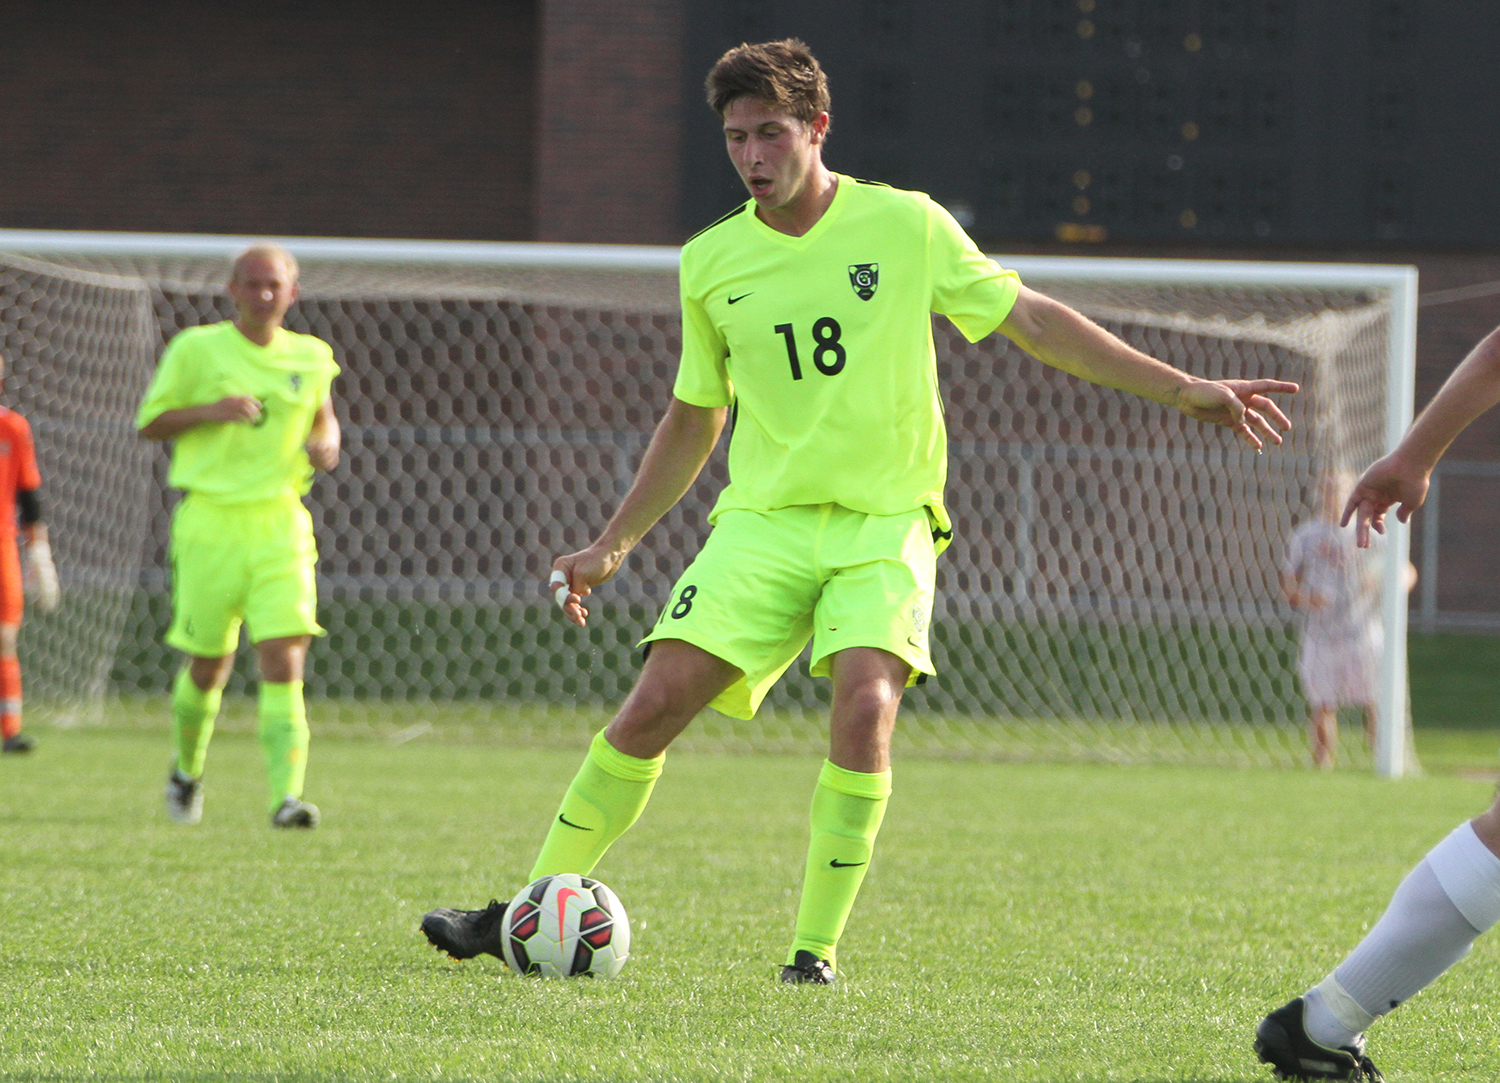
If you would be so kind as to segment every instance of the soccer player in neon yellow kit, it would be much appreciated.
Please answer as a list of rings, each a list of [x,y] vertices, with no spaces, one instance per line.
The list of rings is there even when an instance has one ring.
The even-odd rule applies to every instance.
[[[201,819],[204,760],[242,624],[246,624],[259,661],[258,728],[268,773],[273,826],[313,828],[321,818],[317,807],[302,800],[309,736],[302,687],[305,658],[311,636],[323,633],[316,620],[315,545],[310,514],[302,501],[315,469],[330,470],[339,462],[340,430],[331,399],[331,383],[338,370],[329,345],[314,337],[285,330],[282,321],[299,294],[297,261],[279,246],[256,246],[235,259],[228,290],[236,308],[235,320],[185,330],[170,342],[138,412],[137,427],[146,439],[174,442],[169,484],[186,492],[172,523],[173,620],[165,640],[189,656],[172,689],[176,754],[166,788],[167,811],[177,822],[194,823]]]
[[[927,650],[936,556],[952,533],[943,501],[946,442],[929,313],[941,312],[973,341],[999,330],[1038,358],[1082,377],[1169,404],[1202,421],[1227,426],[1258,448],[1290,423],[1265,393],[1297,390],[1281,381],[1201,381],[1142,354],[1072,310],[1031,290],[982,254],[947,212],[926,196],[833,174],[821,160],[829,125],[827,81],[804,44],[791,40],[738,47],[721,58],[707,79],[709,102],[722,119],[729,154],[751,196],[748,202],[690,240],[681,256],[683,351],[673,396],[627,496],[593,545],[554,560],[554,584],[569,620],[584,625],[587,595],[619,570],[632,547],[693,483],[733,412],[729,483],[712,512],[713,533],[674,589],[653,632],[642,675],[613,722],[597,736],[554,821],[531,874],[587,873],[644,808],[670,743],[706,705],[746,719],[811,637],[813,673],[833,679],[829,753],[814,791],[803,893],[781,980],[830,985],[835,979],[835,950],[871,857],[891,787],[889,745],[902,690],[935,668]],[[432,910],[421,925],[430,942],[457,958],[500,952],[501,903],[482,910]]]

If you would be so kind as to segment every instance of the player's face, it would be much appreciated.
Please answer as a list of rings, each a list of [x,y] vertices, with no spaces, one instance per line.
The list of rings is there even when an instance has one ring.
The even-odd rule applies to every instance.
[[[256,254],[243,259],[229,285],[228,291],[241,317],[255,324],[278,325],[299,294],[298,285],[281,259]]]
[[[795,202],[807,192],[809,180],[820,160],[821,148],[828,125],[828,113],[822,113],[811,122],[805,122],[776,107],[758,99],[742,96],[731,101],[724,111],[723,119],[728,151],[732,161],[759,208],[765,211],[780,209]]]

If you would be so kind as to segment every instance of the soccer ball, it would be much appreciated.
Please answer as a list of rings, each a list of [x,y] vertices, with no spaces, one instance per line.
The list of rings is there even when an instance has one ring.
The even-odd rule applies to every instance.
[[[600,881],[575,874],[566,873],[540,877],[517,894],[507,908],[502,925],[502,946],[506,963],[518,973],[554,977],[589,975],[611,978],[620,972],[629,956],[630,926],[626,912],[614,892]]]

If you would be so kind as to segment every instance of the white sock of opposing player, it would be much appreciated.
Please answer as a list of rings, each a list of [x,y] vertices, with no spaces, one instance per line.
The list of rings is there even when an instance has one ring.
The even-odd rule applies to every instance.
[[[1348,1046],[1378,1018],[1413,996],[1466,954],[1475,938],[1500,920],[1500,860],[1481,841],[1467,822],[1434,847],[1397,888],[1384,915],[1348,957],[1306,996],[1305,1024],[1310,1038],[1327,1047]]]

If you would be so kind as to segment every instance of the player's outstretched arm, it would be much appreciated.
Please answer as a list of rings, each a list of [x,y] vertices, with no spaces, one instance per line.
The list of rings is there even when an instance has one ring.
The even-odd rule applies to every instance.
[[[255,398],[247,396],[229,396],[212,403],[163,411],[139,430],[143,438],[155,441],[170,440],[198,424],[218,422],[237,422],[252,423],[261,415],[261,405]]]
[[[314,418],[305,447],[313,468],[324,471],[332,471],[338,464],[341,446],[341,429],[330,397],[324,400]]]
[[[568,619],[582,628],[589,612],[581,603],[594,587],[611,578],[646,532],[684,495],[700,473],[719,438],[728,412],[724,407],[699,407],[674,398],[658,425],[628,493],[598,538],[583,551],[556,558],[552,564],[553,578],[546,588],[557,595]]]
[[[1345,505],[1341,519],[1343,525],[1356,516],[1356,542],[1361,547],[1368,547],[1371,527],[1384,534],[1386,512],[1397,505],[1397,519],[1405,524],[1425,500],[1432,470],[1453,441],[1470,423],[1500,401],[1500,327],[1483,339],[1457,367],[1392,452],[1372,464],[1358,480]]]
[[[1096,384],[1116,388],[1176,408],[1197,420],[1230,428],[1259,451],[1265,438],[1278,445],[1292,423],[1267,394],[1297,392],[1298,384],[1277,380],[1203,380],[1189,375],[1134,348],[1065,304],[1023,286],[1012,310],[998,330],[1035,358]]]

